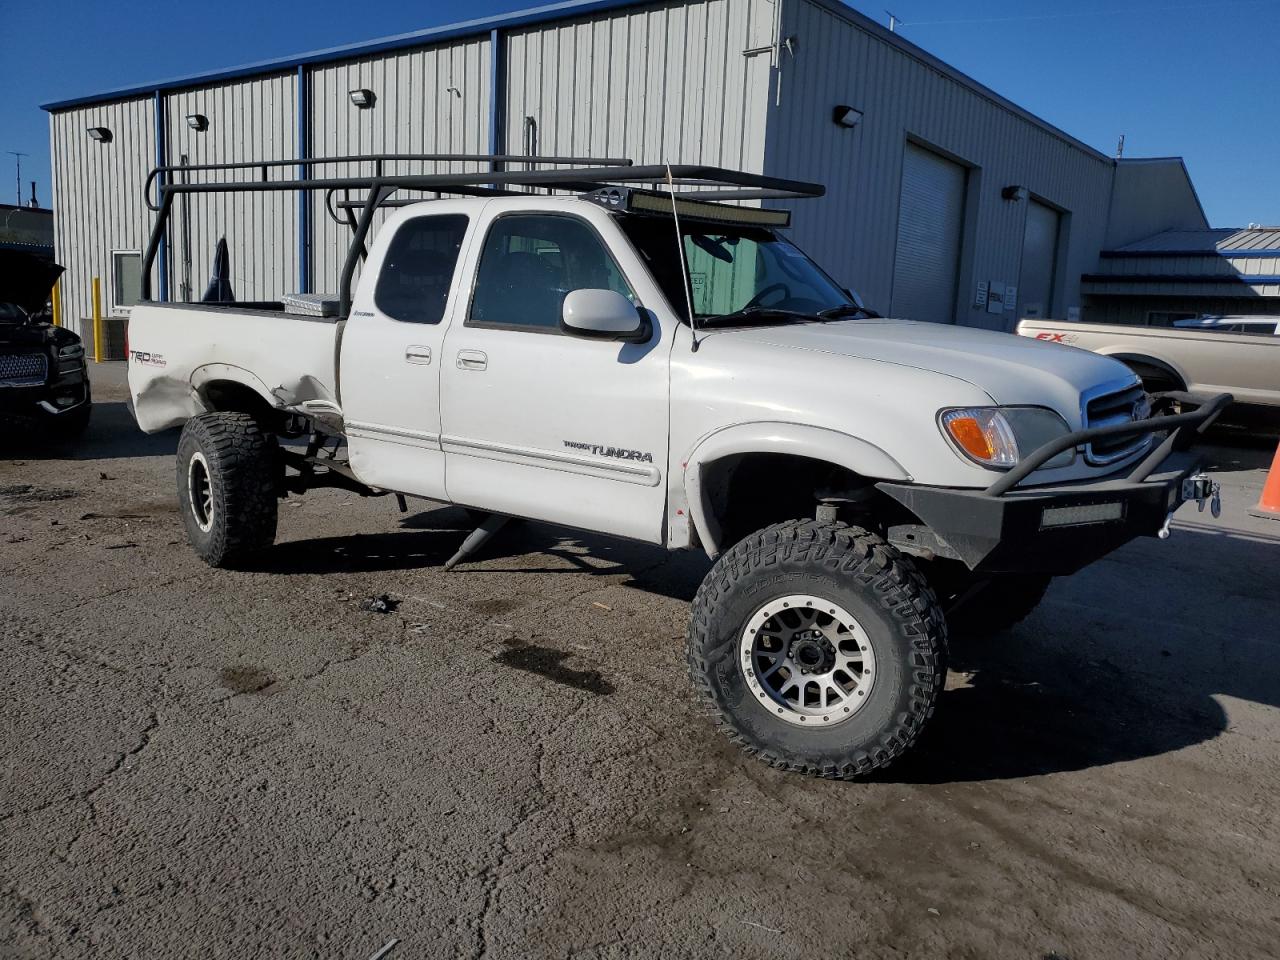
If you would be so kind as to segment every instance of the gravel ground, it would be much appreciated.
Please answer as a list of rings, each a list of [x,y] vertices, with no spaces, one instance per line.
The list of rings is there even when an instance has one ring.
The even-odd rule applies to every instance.
[[[1170,541],[1138,541],[1052,589],[1027,623],[1001,637],[958,650],[936,721],[912,758],[870,783],[830,783],[776,773],[734,751],[692,705],[682,651],[688,605],[706,561],[527,523],[451,574],[440,569],[465,534],[459,511],[323,491],[283,506],[278,545],[254,572],[210,571],[187,548],[175,511],[171,435],[142,437],[125,411],[119,367],[95,367],[96,420],[75,449],[0,453],[0,644],[5,766],[0,793],[0,955],[18,957],[369,957],[396,938],[388,957],[1055,957],[1272,957],[1280,953],[1280,855],[1275,798],[1280,787],[1280,522],[1250,518],[1272,450],[1260,444],[1213,447],[1227,502],[1221,521],[1185,508]],[[394,610],[370,613],[361,602],[386,593]]]

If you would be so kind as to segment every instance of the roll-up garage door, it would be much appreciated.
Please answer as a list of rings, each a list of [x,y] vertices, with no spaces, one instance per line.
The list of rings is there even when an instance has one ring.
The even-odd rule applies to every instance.
[[[904,155],[892,301],[892,316],[939,322],[953,322],[962,237],[967,173],[964,167],[909,142]]]
[[[1052,291],[1057,260],[1060,214],[1055,210],[1034,200],[1028,200],[1019,286],[1018,318],[1047,318],[1053,315]]]

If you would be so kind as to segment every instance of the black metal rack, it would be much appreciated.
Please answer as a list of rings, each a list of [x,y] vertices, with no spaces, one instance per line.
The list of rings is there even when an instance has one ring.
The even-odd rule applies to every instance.
[[[477,154],[371,154],[334,157],[157,167],[151,171],[143,187],[148,208],[158,213],[143,257],[140,299],[151,301],[151,270],[164,237],[175,196],[210,193],[297,192],[325,191],[325,205],[331,217],[352,227],[353,237],[341,276],[339,314],[349,314],[351,283],[358,263],[365,253],[365,243],[375,212],[399,190],[470,196],[509,196],[540,189],[580,193],[611,186],[644,185],[692,191],[675,196],[706,201],[814,198],[826,193],[822,185],[703,165],[635,165],[629,159]],[[291,167],[304,171],[335,164],[372,164],[373,173],[355,176],[271,179],[271,171]],[[388,163],[488,163],[490,170],[462,173],[401,174],[384,172]],[[192,174],[252,170],[257,179],[190,181]],[[363,199],[339,201],[346,218],[337,217],[331,201],[336,192],[367,191]],[[522,170],[504,169],[515,163],[526,167]],[[173,175],[182,175],[182,182],[170,182]],[[159,196],[152,201],[153,187]]]

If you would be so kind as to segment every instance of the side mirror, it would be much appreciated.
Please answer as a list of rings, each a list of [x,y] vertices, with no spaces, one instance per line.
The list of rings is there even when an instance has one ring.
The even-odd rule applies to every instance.
[[[560,327],[565,333],[586,338],[633,342],[646,342],[651,333],[649,321],[638,307],[620,293],[606,289],[579,289],[569,292],[563,303]]]

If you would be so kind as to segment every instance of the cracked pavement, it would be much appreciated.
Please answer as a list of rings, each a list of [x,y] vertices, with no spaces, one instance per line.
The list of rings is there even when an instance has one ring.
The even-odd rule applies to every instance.
[[[417,501],[401,516],[392,501],[324,491],[282,505],[278,545],[253,571],[209,571],[187,548],[173,502],[173,436],[142,437],[125,412],[119,367],[95,367],[96,421],[76,449],[0,451],[0,617],[5,763],[0,793],[0,957],[310,957],[367,959],[394,937],[388,958],[858,957],[1272,957],[1280,953],[1280,845],[1274,797],[1280,787],[1280,524],[1248,517],[1273,447],[1231,443],[1213,449],[1227,504],[1220,522],[1184,508],[1170,540],[1134,543],[1052,590],[1028,622],[999,638],[958,649],[936,722],[912,758],[870,783],[825,783],[777,773],[732,749],[693,704],[682,650],[689,603],[707,562],[537,524],[518,524],[451,574],[440,569],[466,533],[462,512]],[[361,601],[386,593],[399,603],[385,615],[361,609]]]

